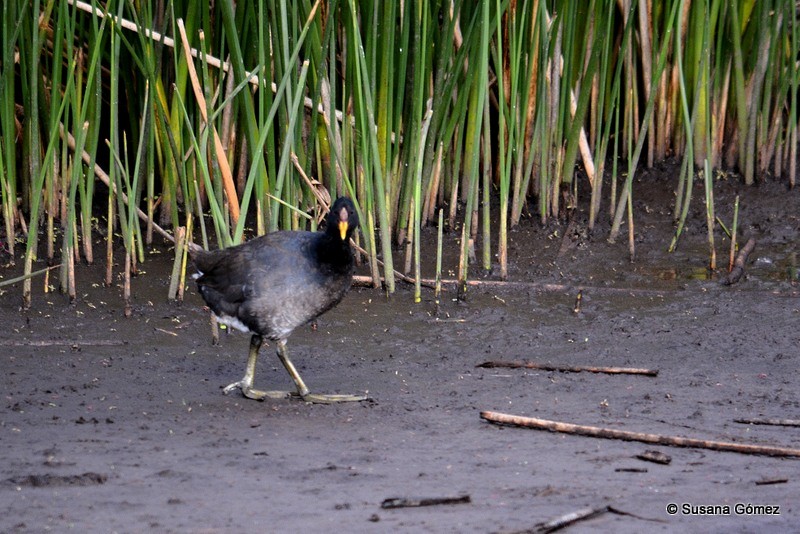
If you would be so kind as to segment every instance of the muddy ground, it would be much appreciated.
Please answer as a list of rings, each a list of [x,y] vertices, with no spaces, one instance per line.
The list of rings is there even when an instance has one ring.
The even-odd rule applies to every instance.
[[[800,282],[796,265],[800,244],[800,192],[771,181],[747,189],[731,179],[718,182],[717,214],[729,224],[735,193],[741,193],[740,235],[758,239],[743,281],[726,288],[707,273],[704,208],[697,200],[677,253],[665,253],[672,233],[670,170],[643,173],[635,186],[637,262],[628,262],[626,238],[607,243],[607,225],[588,236],[585,211],[575,213],[575,223],[543,226],[528,218],[511,236],[510,286],[471,286],[466,302],[455,302],[449,287],[437,319],[429,290],[418,305],[405,285],[387,300],[379,289],[354,288],[339,307],[290,337],[289,348],[306,382],[315,392],[368,392],[373,402],[327,406],[291,400],[252,401],[220,390],[244,373],[248,339],[244,334],[223,335],[220,346],[211,345],[208,318],[192,285],[182,306],[165,301],[171,252],[153,247],[134,285],[133,317],[124,318],[120,288],[100,288],[104,265],[79,268],[79,301],[71,306],[61,294],[43,294],[39,280],[31,310],[19,310],[21,288],[9,286],[0,298],[2,411],[0,415],[0,532],[517,532],[584,508],[610,506],[629,515],[606,512],[571,526],[569,532],[753,532],[789,532],[800,524],[800,462],[795,459],[652,445],[493,425],[479,419],[482,409],[608,428],[705,439],[800,448],[800,427],[737,424],[741,418],[800,419]],[[658,377],[475,368],[482,361],[513,359],[564,365],[602,365],[658,369]],[[288,388],[291,382],[269,346],[262,355],[255,385]],[[460,497],[469,496],[469,503],[382,509],[384,499]],[[686,514],[682,506],[728,505],[730,513],[712,516]],[[778,506],[780,515],[742,515],[748,504]],[[635,458],[648,449],[671,456],[668,466]],[[716,232],[720,265],[726,264],[728,239]],[[0,271],[5,279],[19,273],[19,264]],[[581,313],[573,312],[579,288],[582,292]],[[680,507],[676,516],[666,513],[671,502]],[[428,247],[436,231],[428,229]]]

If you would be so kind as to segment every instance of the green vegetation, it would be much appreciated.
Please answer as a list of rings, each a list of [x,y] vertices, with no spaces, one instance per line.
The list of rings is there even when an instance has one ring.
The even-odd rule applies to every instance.
[[[798,14],[794,0],[665,0],[502,0],[406,2],[395,0],[259,0],[251,2],[20,0],[3,2],[0,37],[0,204],[8,251],[24,262],[23,296],[27,305],[42,262],[58,266],[57,287],[76,298],[75,261],[94,262],[92,238],[106,236],[107,283],[111,284],[114,246],[123,243],[125,292],[156,232],[177,244],[170,298],[180,298],[186,267],[186,239],[222,248],[274,229],[315,229],[332,198],[345,194],[355,198],[363,227],[356,238],[375,282],[394,292],[396,275],[392,253],[399,246],[405,255],[404,270],[419,281],[422,263],[418,239],[426,224],[447,225],[458,242],[461,291],[473,264],[490,271],[496,253],[501,279],[507,276],[507,233],[527,213],[545,223],[582,195],[590,195],[590,228],[607,212],[612,242],[626,226],[630,253],[634,257],[634,177],[637,169],[676,155],[684,163],[675,184],[676,247],[692,200],[705,202],[711,267],[715,268],[714,169],[736,168],[748,185],[769,172],[793,186],[796,181],[798,106]],[[692,199],[693,184],[702,178],[706,198]]]

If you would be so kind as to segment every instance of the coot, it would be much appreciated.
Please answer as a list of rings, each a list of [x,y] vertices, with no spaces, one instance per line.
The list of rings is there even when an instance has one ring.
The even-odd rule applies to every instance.
[[[239,388],[247,398],[260,400],[265,397],[280,398],[295,394],[306,401],[324,403],[365,400],[366,396],[311,394],[289,358],[286,346],[287,338],[296,328],[309,322],[338,304],[350,288],[354,269],[354,260],[349,240],[359,223],[355,207],[350,199],[342,197],[335,201],[328,215],[325,229],[321,232],[295,231],[277,231],[236,246],[214,251],[205,251],[197,247],[189,252],[198,271],[196,280],[200,294],[220,322],[251,334],[249,356],[244,378],[223,388],[225,393]],[[277,355],[295,383],[296,392],[259,391],[253,388],[256,361],[264,338],[277,342]]]

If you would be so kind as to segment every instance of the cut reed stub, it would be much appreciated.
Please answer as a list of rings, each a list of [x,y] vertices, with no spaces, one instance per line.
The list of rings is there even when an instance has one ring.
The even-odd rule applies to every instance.
[[[721,279],[720,284],[727,286],[737,283],[741,279],[745,272],[745,266],[749,255],[754,249],[756,245],[756,240],[751,237],[740,251],[735,260],[733,268],[727,276]]]
[[[576,315],[581,313],[582,299],[582,290],[579,290],[576,299],[573,311]]]

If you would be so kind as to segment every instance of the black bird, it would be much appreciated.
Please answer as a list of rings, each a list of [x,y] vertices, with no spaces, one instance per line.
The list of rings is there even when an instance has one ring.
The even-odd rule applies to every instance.
[[[277,342],[277,355],[295,383],[297,395],[306,401],[324,403],[366,400],[365,396],[311,394],[287,355],[286,341],[294,329],[311,321],[338,304],[350,288],[354,269],[354,260],[349,240],[359,223],[354,204],[350,199],[342,197],[335,201],[327,217],[327,224],[323,232],[293,231],[278,231],[257,238],[240,245],[214,251],[205,251],[197,247],[190,252],[198,273],[196,280],[200,294],[220,322],[251,334],[249,356],[244,378],[223,388],[225,393],[239,388],[247,398],[260,400],[266,397],[281,398],[294,394],[290,392],[260,391],[253,388],[256,361],[264,338]]]

